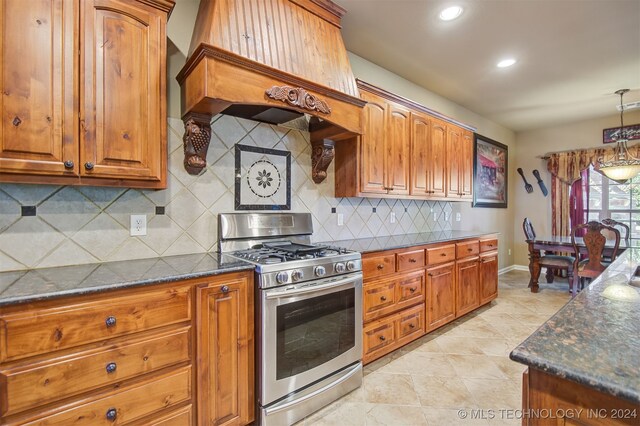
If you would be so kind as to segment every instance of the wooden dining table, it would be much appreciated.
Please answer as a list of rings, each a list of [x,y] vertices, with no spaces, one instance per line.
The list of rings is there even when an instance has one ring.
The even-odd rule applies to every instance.
[[[541,269],[539,262],[541,255],[540,251],[551,252],[566,253],[572,256],[576,256],[575,250],[570,236],[554,236],[550,237],[537,237],[533,240],[528,241],[530,281],[528,286],[534,294],[539,291],[538,279],[540,275]],[[610,257],[615,244],[615,240],[607,240],[603,254]],[[576,245],[581,254],[587,254],[587,249],[582,238],[576,238]],[[575,296],[578,281],[577,276],[577,272],[574,272],[574,278],[573,283],[569,283],[572,295]],[[619,245],[617,255],[618,255],[630,246],[628,241],[621,239]],[[547,269],[546,279],[548,283],[553,282],[554,277],[553,270]]]

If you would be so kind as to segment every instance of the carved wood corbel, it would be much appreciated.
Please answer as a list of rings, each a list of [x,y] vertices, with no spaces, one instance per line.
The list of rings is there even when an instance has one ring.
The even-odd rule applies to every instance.
[[[326,139],[311,140],[312,148],[311,158],[312,162],[312,178],[315,183],[318,184],[325,180],[327,176],[327,168],[331,163],[335,156],[334,141]]]
[[[211,129],[211,116],[207,114],[192,113],[186,115],[183,119],[185,126],[185,132],[183,137],[184,153],[184,166],[187,172],[192,175],[199,175],[206,167],[206,159],[208,148],[210,143]]]

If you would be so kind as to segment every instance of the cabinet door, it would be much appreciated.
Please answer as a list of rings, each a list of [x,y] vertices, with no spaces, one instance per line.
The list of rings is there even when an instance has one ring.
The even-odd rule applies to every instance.
[[[456,317],[460,316],[473,310],[480,305],[479,286],[479,260],[476,258],[457,263],[456,286]]]
[[[75,136],[77,119],[74,115],[74,88],[77,82],[77,39],[73,38],[77,25],[78,8],[75,0],[1,0],[0,5],[1,32],[0,55],[0,108],[2,116],[0,124],[0,173],[15,173],[39,175],[77,175],[78,150]]]
[[[427,185],[431,195],[437,197],[445,197],[447,193],[446,186],[447,178],[448,162],[446,153],[447,147],[447,131],[446,124],[439,120],[431,119],[431,133],[429,155],[428,164],[429,162],[429,170],[428,174],[429,178]]]
[[[387,160],[385,150],[385,139],[386,101],[378,96],[362,91],[362,98],[368,102],[363,109],[363,134],[361,138],[361,192],[370,193],[386,194],[385,169]]]
[[[411,177],[410,194],[428,196],[430,189],[428,183],[430,179],[429,173],[431,160],[430,155],[429,148],[431,136],[431,125],[428,117],[420,114],[411,113],[411,133],[410,137],[411,143],[411,156],[410,160],[411,168]]]
[[[409,157],[410,141],[410,114],[409,110],[394,103],[389,103],[387,111],[387,136],[386,140],[387,164],[387,187],[392,195],[408,195],[410,183],[409,171],[410,165]]]
[[[479,274],[480,280],[480,304],[484,304],[489,302],[497,297],[498,289],[498,259],[497,252],[491,252],[481,256],[480,270]]]
[[[198,404],[198,424],[207,425],[242,425],[250,423],[254,418],[254,366],[253,289],[248,288],[250,282],[244,277],[230,279],[223,277],[197,289],[197,305],[196,312],[198,324],[197,350]]]
[[[464,129],[462,133],[461,143],[462,151],[460,159],[461,164],[460,179],[461,198],[466,199],[471,199],[473,191],[473,167],[474,145],[474,133]]]
[[[81,23],[84,44],[81,56],[81,71],[80,104],[81,175],[94,177],[121,178],[157,181],[165,180],[166,158],[166,71],[163,65],[166,53],[165,14],[139,2],[125,2],[114,0],[82,0]]]
[[[462,164],[461,160],[462,152],[462,129],[456,126],[448,125],[447,128],[446,153],[448,170],[447,171],[447,197],[450,198],[459,199],[462,193],[461,170]]]
[[[427,296],[427,329],[432,330],[451,321],[455,318],[455,263],[451,263],[440,266],[427,269]]]

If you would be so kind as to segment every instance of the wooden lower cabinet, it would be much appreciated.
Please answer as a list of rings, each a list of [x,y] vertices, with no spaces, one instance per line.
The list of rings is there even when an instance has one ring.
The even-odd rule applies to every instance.
[[[368,363],[464,315],[497,298],[498,267],[497,236],[491,235],[482,240],[468,239],[372,253],[363,255],[363,333],[363,362]]]
[[[245,425],[254,421],[254,338],[253,271],[223,274],[212,277],[56,299],[22,305],[0,306],[0,425],[111,425],[115,424],[173,426],[202,425]]]
[[[246,276],[235,276],[231,278],[221,277],[197,288],[196,309],[198,337],[197,342],[197,373],[199,389],[198,396],[198,424],[235,425],[243,425],[251,422],[254,418],[254,362],[253,289],[248,287],[249,281]]]
[[[479,259],[476,257],[462,261],[458,261],[456,267],[456,316],[464,315],[480,306],[479,281]]]
[[[426,285],[427,307],[427,330],[431,331],[455,319],[456,314],[455,263],[451,262],[446,264],[427,269],[427,281]]]
[[[640,406],[629,401],[621,399],[586,386],[544,372],[531,367],[523,374],[523,412],[532,414],[524,418],[521,424],[531,426],[605,426],[632,425],[637,426],[640,422]],[[537,413],[551,413],[554,415],[534,415]]]

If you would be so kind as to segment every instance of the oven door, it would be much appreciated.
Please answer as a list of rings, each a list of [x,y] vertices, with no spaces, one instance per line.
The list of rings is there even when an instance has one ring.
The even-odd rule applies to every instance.
[[[260,347],[260,405],[265,406],[360,360],[362,356],[362,273],[351,274],[260,291],[261,330]]]

